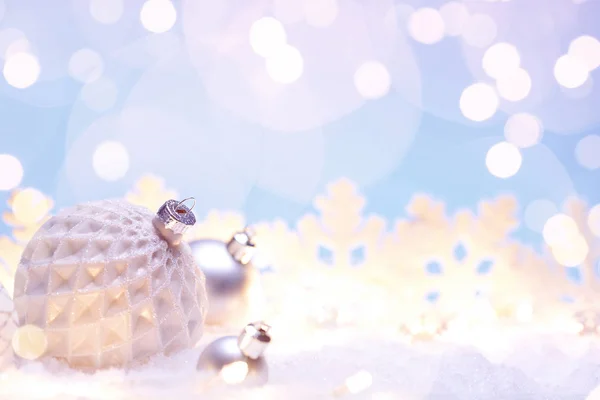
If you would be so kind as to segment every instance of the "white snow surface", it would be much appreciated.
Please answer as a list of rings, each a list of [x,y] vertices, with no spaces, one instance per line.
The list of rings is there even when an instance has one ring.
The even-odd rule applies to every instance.
[[[554,335],[522,331],[500,332],[477,339],[466,339],[461,343],[444,341],[408,343],[393,335],[359,333],[341,330],[315,332],[301,339],[274,338],[267,352],[270,370],[269,384],[260,388],[226,387],[215,383],[207,384],[207,377],[196,370],[195,364],[202,347],[219,335],[208,333],[197,348],[170,358],[156,358],[149,364],[137,370],[106,370],[90,374],[74,371],[56,363],[31,363],[0,373],[0,400],[54,399],[59,400],[120,400],[263,399],[294,400],[335,398],[333,391],[342,385],[347,377],[366,369],[372,376],[372,386],[357,394],[346,394],[342,398],[374,400],[417,400],[421,399],[458,400],[551,400],[600,399],[600,394],[591,394],[600,383],[600,339],[567,335]]]

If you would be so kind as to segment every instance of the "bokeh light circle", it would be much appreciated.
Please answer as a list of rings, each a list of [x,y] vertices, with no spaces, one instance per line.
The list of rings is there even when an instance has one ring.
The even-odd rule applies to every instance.
[[[582,264],[589,254],[589,246],[586,240],[581,234],[571,236],[568,240],[556,243],[551,249],[553,255],[556,261],[561,265],[567,267],[576,267]]]
[[[580,235],[579,228],[573,218],[565,214],[560,213],[552,216],[545,222],[543,229],[543,236],[544,240],[548,246],[552,247],[571,242],[575,238]]]
[[[250,44],[255,52],[257,54],[263,57],[268,57],[277,53],[287,42],[287,37],[285,29],[282,23],[276,19],[271,17],[264,17],[255,21],[251,26],[249,36]]]
[[[499,79],[513,74],[520,66],[520,55],[517,49],[514,45],[504,42],[500,42],[491,46],[486,50],[482,59],[482,66],[487,75],[495,79]]]
[[[596,236],[600,238],[600,204],[596,204],[598,205],[593,206],[589,211],[587,220],[588,226],[591,232]]]
[[[486,154],[486,166],[489,172],[496,177],[503,179],[509,178],[515,175],[521,167],[522,163],[522,155],[518,148],[512,144],[507,142],[500,142],[491,147]]]
[[[55,197],[57,202],[79,203],[99,199],[123,196],[142,175],[148,171],[139,171],[139,162],[136,158],[134,143],[129,142],[123,134],[119,117],[111,113],[100,117],[81,105],[74,108],[75,113],[71,115],[71,119],[68,131],[68,139],[65,148],[65,160],[60,172]],[[121,163],[125,157],[128,159],[128,169],[124,177],[118,178],[121,173],[118,166],[112,171],[113,166],[109,165],[111,156],[109,153],[112,147],[117,149],[117,163]],[[138,147],[148,148],[147,142],[149,138],[145,137],[146,141],[137,143]],[[123,158],[123,146],[127,155]],[[102,149],[104,142],[109,144]]]
[[[92,160],[94,170],[99,177],[104,180],[110,182],[118,180],[124,177],[127,173],[129,169],[129,154],[127,149],[122,143],[115,141],[106,141],[99,144],[94,152]]]
[[[439,10],[441,16],[444,22],[445,34],[449,36],[459,36],[462,32],[469,15],[469,11],[467,7],[464,3],[456,1],[451,1],[441,6]]]
[[[297,23],[303,21],[305,17],[304,6],[304,2],[300,1],[278,0],[273,0],[272,11],[274,17],[279,20],[283,23],[288,24],[292,24]]]
[[[11,343],[14,353],[23,359],[32,361],[41,357],[47,351],[48,341],[45,332],[39,327],[32,325],[24,325],[19,327],[13,335]]]
[[[433,44],[438,42],[444,38],[445,32],[444,20],[439,11],[433,8],[420,8],[413,12],[408,19],[408,31],[414,40],[424,44]]]
[[[536,199],[528,204],[524,213],[524,220],[527,227],[534,232],[542,233],[546,222],[553,216],[558,213],[558,208],[552,201],[545,199]]]
[[[124,0],[89,0],[89,11],[92,17],[98,22],[104,24],[113,24],[117,22],[121,19],[124,9]]]
[[[23,37],[23,38],[18,39],[11,43],[6,49],[4,54],[4,58],[9,58],[15,54],[24,53],[31,53],[31,44],[27,38]]]
[[[174,25],[177,19],[177,12],[173,4],[170,0],[147,0],[143,5],[140,12],[140,20],[144,28],[153,33],[163,33],[169,31]]]
[[[541,122],[537,117],[528,113],[518,113],[510,116],[507,120],[504,127],[504,134],[507,141],[521,148],[527,148],[535,145],[541,141],[543,130]]]
[[[307,24],[316,27],[327,27],[333,24],[339,12],[338,4],[337,0],[302,0],[297,3],[301,3],[304,13],[304,18]]]
[[[69,59],[68,70],[71,77],[83,83],[89,83],[98,79],[102,74],[104,70],[104,63],[102,57],[96,52],[86,47],[75,52]]]
[[[292,83],[298,80],[302,75],[304,67],[304,61],[302,55],[299,50],[289,44],[281,47],[273,54],[268,57],[265,62],[268,75],[277,83],[288,84]]]
[[[528,72],[521,68],[517,68],[511,74],[503,75],[496,80],[496,87],[499,94],[503,99],[513,102],[517,102],[526,98],[530,93],[532,86],[531,78]]]
[[[28,39],[22,31],[15,28],[8,28],[0,30],[0,58],[5,59],[10,48],[14,46],[15,43],[24,42],[22,41],[28,42]],[[24,53],[29,51],[28,48]],[[15,53],[11,51],[11,53]]]
[[[468,45],[479,48],[483,48],[489,46],[494,41],[497,36],[497,27],[493,18],[485,14],[472,14],[467,19],[462,30],[462,38]]]
[[[12,55],[6,59],[3,70],[3,74],[7,82],[12,86],[19,89],[24,89],[29,87],[36,83],[41,73],[41,68],[38,59],[34,55],[27,53],[18,53]]]
[[[583,61],[567,54],[559,57],[554,66],[554,75],[558,83],[565,88],[572,89],[582,86],[589,78],[589,70]]]
[[[45,217],[48,210],[48,205],[46,197],[38,190],[34,188],[26,188],[22,190],[19,190],[13,199],[12,208],[15,218],[21,223],[25,225],[32,225],[38,222]]]
[[[483,83],[475,83],[464,89],[461,95],[459,103],[460,110],[465,117],[473,121],[480,122],[491,118],[497,111],[499,104],[499,100],[494,88],[487,84]]]
[[[600,135],[587,135],[578,142],[575,148],[575,156],[578,163],[583,167],[590,170],[594,170],[600,168]]]
[[[13,189],[20,185],[24,175],[23,167],[19,159],[12,155],[8,154],[0,154],[0,171],[3,171],[0,175],[0,191],[8,191]]]
[[[408,30],[408,24],[410,17],[416,10],[416,8],[408,4],[402,3],[396,3],[391,6],[387,12],[384,17],[384,25],[388,31],[393,32],[400,30],[403,32]]]
[[[584,64],[590,72],[594,70],[600,66],[600,41],[596,38],[589,35],[582,35],[572,41],[569,46],[568,55],[578,60]]]
[[[359,93],[364,97],[368,99],[376,99],[385,96],[389,91],[391,83],[391,77],[385,65],[377,61],[367,61],[359,66],[354,76],[354,84]]]

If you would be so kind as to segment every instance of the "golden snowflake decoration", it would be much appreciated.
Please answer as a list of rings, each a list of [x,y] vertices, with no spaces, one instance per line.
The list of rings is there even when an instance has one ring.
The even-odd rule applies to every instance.
[[[459,211],[452,216],[447,216],[442,202],[437,202],[426,196],[415,196],[407,208],[408,219],[399,221],[393,233],[395,248],[394,259],[404,264],[404,269],[411,269],[411,278],[418,283],[419,291],[425,294],[427,300],[435,304],[435,310],[445,318],[459,318],[468,323],[482,324],[491,322],[498,317],[496,310],[521,301],[525,293],[514,287],[514,268],[518,247],[508,239],[511,233],[518,225],[515,215],[517,205],[512,197],[502,197],[492,201],[482,201],[476,214],[466,210]]]
[[[600,334],[600,237],[592,231],[590,210],[585,201],[577,198],[570,198],[565,203],[563,213],[573,222],[572,229],[566,229],[561,234],[563,240],[556,246],[547,246],[543,260],[552,272],[543,277],[544,288],[537,287],[535,281],[543,278],[534,273],[529,276],[530,287],[539,289],[539,293],[544,295],[546,301],[540,304],[539,311],[554,316],[554,322],[563,323],[574,315],[576,320],[572,328],[575,332],[582,334]],[[576,281],[572,279],[566,279],[568,271],[578,273],[580,279]]]
[[[314,202],[315,209],[319,211],[319,215],[309,214],[299,220],[296,233],[291,232],[282,222],[272,225],[278,232],[271,236],[279,242],[279,249],[275,246],[270,246],[269,257],[278,261],[273,274],[263,276],[266,290],[279,296],[279,300],[269,302],[277,307],[279,315],[284,315],[286,310],[296,321],[303,319],[313,324],[321,325],[354,324],[358,318],[364,324],[384,324],[387,320],[386,291],[382,288],[384,265],[389,259],[385,254],[390,250],[385,244],[385,220],[375,216],[364,218],[362,212],[366,202],[357,192],[355,185],[351,181],[343,179],[328,186],[327,196],[318,196]],[[267,232],[258,230],[259,238]]]

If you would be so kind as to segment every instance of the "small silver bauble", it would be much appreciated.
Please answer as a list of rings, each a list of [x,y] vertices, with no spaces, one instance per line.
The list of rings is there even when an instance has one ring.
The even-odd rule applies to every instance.
[[[261,321],[247,325],[239,336],[227,336],[216,340],[207,346],[201,354],[196,368],[204,373],[219,375],[228,384],[241,384],[251,386],[264,385],[268,380],[268,366],[263,354],[271,340],[269,333],[270,327]],[[231,373],[225,374],[226,368],[237,367],[241,365],[244,368],[236,368]]]
[[[227,242],[211,239],[196,240],[189,243],[194,259],[206,277],[206,286],[209,303],[209,308],[205,324],[212,325],[227,325],[233,323],[238,323],[241,318],[245,319],[251,302],[250,295],[250,289],[257,275],[257,271],[252,264],[252,259],[255,249],[251,234],[247,229],[237,233]]]

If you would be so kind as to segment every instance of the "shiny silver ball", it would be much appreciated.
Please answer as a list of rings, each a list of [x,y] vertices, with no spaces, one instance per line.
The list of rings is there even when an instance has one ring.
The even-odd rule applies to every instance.
[[[224,325],[239,324],[247,315],[251,301],[250,296],[250,289],[258,274],[251,262],[254,246],[247,235],[243,232],[235,235],[228,243],[211,239],[193,241],[189,243],[195,261],[204,274],[209,306],[206,318],[206,325]]]
[[[211,375],[220,375],[221,379],[228,384],[251,386],[257,386],[264,385],[268,380],[268,366],[263,354],[272,339],[267,332],[271,328],[262,322],[258,322],[247,325],[242,333],[238,336],[227,336],[216,340],[207,346],[200,355],[197,365],[198,370]]]

